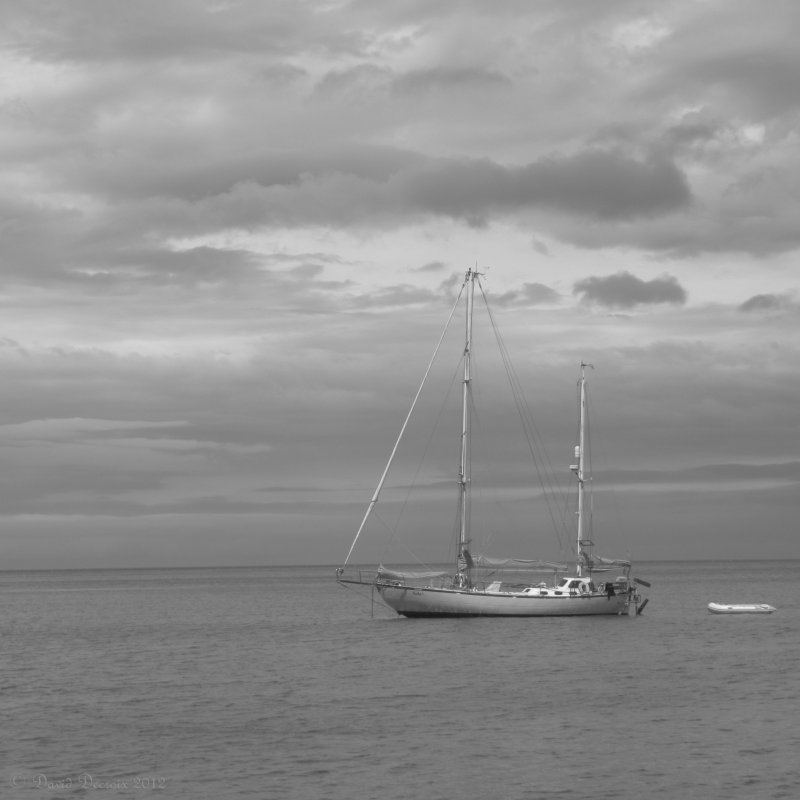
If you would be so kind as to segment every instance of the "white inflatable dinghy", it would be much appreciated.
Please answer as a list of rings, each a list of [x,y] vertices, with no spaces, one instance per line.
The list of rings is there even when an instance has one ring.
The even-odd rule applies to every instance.
[[[773,606],[766,604],[722,604],[712,602],[708,604],[708,609],[711,613],[720,614],[768,614],[777,610]]]

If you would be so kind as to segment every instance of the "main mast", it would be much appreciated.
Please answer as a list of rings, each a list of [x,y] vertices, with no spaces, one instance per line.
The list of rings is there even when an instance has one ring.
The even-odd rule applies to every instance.
[[[589,539],[584,539],[584,519],[585,505],[584,501],[585,475],[585,446],[586,404],[585,371],[586,367],[594,368],[591,364],[581,362],[581,373],[579,383],[579,428],[578,443],[575,449],[576,463],[571,467],[577,478],[578,488],[577,529],[577,575],[582,577],[582,562],[586,562],[590,575],[591,571],[590,554],[586,553],[584,548],[592,548],[593,542]]]
[[[469,487],[471,479],[469,468],[470,462],[470,406],[471,384],[471,358],[474,296],[474,285],[479,273],[471,269],[466,272],[465,284],[467,288],[466,309],[466,320],[462,401],[461,454],[458,480],[460,497],[460,518],[457,569],[459,582],[469,584],[468,572],[469,560],[468,551],[470,536],[470,494]]]

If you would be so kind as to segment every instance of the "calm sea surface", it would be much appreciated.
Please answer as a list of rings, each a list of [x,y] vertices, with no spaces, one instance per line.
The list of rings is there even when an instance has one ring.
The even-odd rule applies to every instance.
[[[640,618],[404,620],[375,601],[373,618],[369,591],[359,594],[335,585],[332,567],[18,572],[0,573],[1,687],[0,798],[120,797],[338,799],[490,798],[496,800],[532,798],[795,798],[800,796],[800,599],[799,562],[662,563],[642,564],[636,573],[653,581],[650,604]],[[779,608],[771,616],[713,616],[705,608],[708,601],[769,603]]]

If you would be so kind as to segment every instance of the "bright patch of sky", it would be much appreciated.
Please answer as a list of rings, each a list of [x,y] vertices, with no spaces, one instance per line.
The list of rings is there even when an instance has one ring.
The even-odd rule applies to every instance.
[[[642,50],[655,46],[671,34],[671,29],[661,20],[657,18],[640,18],[620,24],[612,33],[612,41],[627,50],[632,51]]]

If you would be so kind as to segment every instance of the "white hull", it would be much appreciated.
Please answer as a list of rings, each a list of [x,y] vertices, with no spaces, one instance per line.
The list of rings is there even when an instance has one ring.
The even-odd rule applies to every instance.
[[[629,614],[629,604],[627,595],[617,594],[609,597],[605,594],[548,596],[499,592],[495,593],[453,589],[419,588],[378,584],[377,588],[385,603],[399,614],[409,617],[486,616],[507,616],[524,617],[608,615]]]
[[[708,604],[708,609],[711,613],[718,614],[769,614],[776,610],[773,606],[766,604],[720,604],[712,602]]]

